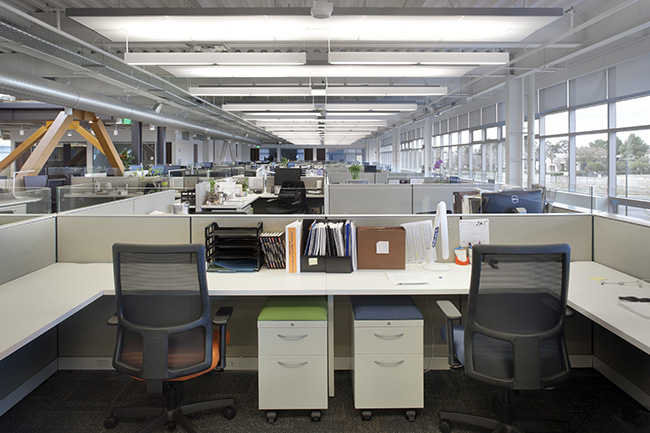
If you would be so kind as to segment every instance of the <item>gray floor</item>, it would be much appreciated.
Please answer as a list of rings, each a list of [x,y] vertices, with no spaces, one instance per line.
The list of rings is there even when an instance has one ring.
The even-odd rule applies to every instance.
[[[432,371],[425,374],[425,409],[419,410],[416,422],[407,421],[402,410],[377,410],[370,421],[361,421],[360,412],[354,409],[350,371],[336,372],[336,397],[329,400],[329,409],[324,411],[321,422],[311,422],[307,411],[280,411],[276,423],[268,423],[264,413],[257,410],[257,372],[226,371],[221,373],[211,373],[186,383],[186,402],[231,396],[236,399],[238,412],[235,419],[228,421],[219,413],[205,413],[191,416],[192,421],[205,432],[369,432],[438,432],[437,414],[441,409],[463,411],[489,415],[494,387],[478,383],[463,376],[460,372]],[[88,433],[104,431],[103,421],[113,405],[140,403],[145,395],[143,384],[113,371],[60,371],[0,418],[0,432],[7,433],[45,432],[49,433],[78,432]],[[573,432],[635,432],[650,432],[650,415],[634,401],[594,370],[574,370],[570,379],[551,391],[521,393],[515,403],[519,414],[524,417],[542,417],[568,420],[571,424]],[[121,433],[136,432],[144,425],[141,420],[123,420],[110,432]],[[453,432],[486,431],[458,425]],[[622,420],[628,412],[635,417],[632,421]],[[169,430],[165,427],[156,431],[165,432]]]

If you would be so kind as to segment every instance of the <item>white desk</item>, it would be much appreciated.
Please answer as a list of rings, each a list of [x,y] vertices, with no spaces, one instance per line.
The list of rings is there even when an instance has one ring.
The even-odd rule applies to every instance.
[[[79,264],[69,263],[56,263],[0,286],[0,352],[0,360],[32,341],[102,296],[114,294],[112,263]],[[340,295],[391,294],[429,295],[462,295],[469,291],[470,266],[451,265],[451,270],[443,272],[425,271],[414,265],[408,265],[406,272],[422,272],[428,276],[429,284],[393,286],[382,270],[363,270],[350,274],[307,273],[291,275],[282,270],[264,270],[252,273],[207,273],[210,296],[271,296],[294,295],[328,295],[329,312],[328,321],[330,373],[333,371],[333,296]],[[611,282],[636,281],[632,277],[594,262],[573,262],[571,266],[568,304],[572,308],[650,355],[650,320],[642,318],[618,306],[618,295],[649,296],[650,284],[644,283],[643,289],[633,285],[603,285],[589,277],[605,277]],[[330,396],[333,395],[333,374],[330,374]]]
[[[633,282],[638,280],[630,276],[594,262],[572,262],[570,270],[570,278],[568,298],[568,305],[581,314],[647,353],[650,354],[650,319],[643,318],[617,305],[619,296],[625,296],[650,297],[650,284],[644,282],[641,288],[634,284],[621,285],[615,284],[603,284],[592,278],[607,278],[606,282]]]
[[[208,206],[204,205],[200,206],[200,210],[217,213],[250,213],[252,204],[260,196],[256,194],[250,194],[245,196],[230,199],[219,205],[210,205]]]

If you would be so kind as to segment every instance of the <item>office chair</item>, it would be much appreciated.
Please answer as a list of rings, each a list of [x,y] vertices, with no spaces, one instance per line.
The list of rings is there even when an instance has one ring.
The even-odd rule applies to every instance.
[[[564,327],[569,275],[570,247],[565,244],[554,245],[518,246],[479,245],[473,248],[471,280],[464,327],[452,324],[462,316],[450,301],[437,301],[448,320],[443,334],[449,345],[449,363],[452,368],[463,366],[466,375],[477,380],[504,388],[502,397],[493,399],[498,419],[444,411],[440,411],[440,431],[450,433],[453,421],[492,429],[496,432],[548,431],[569,431],[569,424],[558,421],[513,421],[511,399],[512,393],[521,390],[541,390],[559,383],[567,377],[570,369],[565,342]]]
[[[304,214],[308,213],[306,198],[306,189],[303,181],[284,181],[278,194],[277,199],[271,199],[266,202],[274,204],[274,205],[267,208],[266,212],[273,214],[285,214],[300,213]]]
[[[196,412],[224,407],[223,414],[229,420],[236,415],[233,398],[180,405],[183,381],[225,367],[225,349],[227,341],[226,325],[232,313],[232,307],[223,307],[211,318],[206,275],[204,246],[198,244],[176,245],[149,245],[113,244],[114,278],[118,313],[110,319],[109,324],[117,324],[117,338],[113,361],[114,368],[139,380],[145,381],[149,396],[166,399],[166,407],[115,407],[103,423],[109,429],[116,426],[121,417],[157,417],[140,432],[152,431],[166,423],[172,428],[179,424],[188,433],[199,432],[185,416]],[[213,331],[212,325],[218,326],[218,331]]]

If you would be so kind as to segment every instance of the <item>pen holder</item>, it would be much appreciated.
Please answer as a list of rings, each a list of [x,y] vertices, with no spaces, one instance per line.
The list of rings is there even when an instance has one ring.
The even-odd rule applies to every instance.
[[[466,249],[461,247],[454,249],[455,255],[455,263],[458,265],[468,265],[469,263],[468,253]]]

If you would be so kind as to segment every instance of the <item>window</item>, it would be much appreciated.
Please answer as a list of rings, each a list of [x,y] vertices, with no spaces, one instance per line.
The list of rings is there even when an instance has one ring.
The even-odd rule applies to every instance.
[[[567,136],[557,138],[548,138],[545,143],[546,147],[545,163],[546,171],[546,187],[552,189],[568,190],[569,186],[569,144]]]
[[[575,132],[583,132],[599,130],[604,130],[608,128],[607,105],[603,104],[603,105],[594,106],[575,110],[575,115],[576,121]]]
[[[650,130],[629,131],[617,133],[616,144],[616,171],[617,185],[616,192],[617,196],[638,198],[646,200],[650,200],[650,160],[648,154],[650,147],[648,143],[650,142]]]
[[[592,186],[594,190],[594,194],[607,195],[607,169],[608,143],[606,134],[593,134],[591,135],[580,135],[576,136],[576,191],[579,192],[589,193]]]
[[[644,125],[650,125],[650,118],[647,112],[647,108],[650,103],[650,96],[637,98],[616,102],[616,128],[633,127]]]
[[[544,116],[545,124],[545,130],[543,131],[544,135],[553,135],[566,134],[569,132],[568,117],[568,111],[558,113],[550,114]]]

